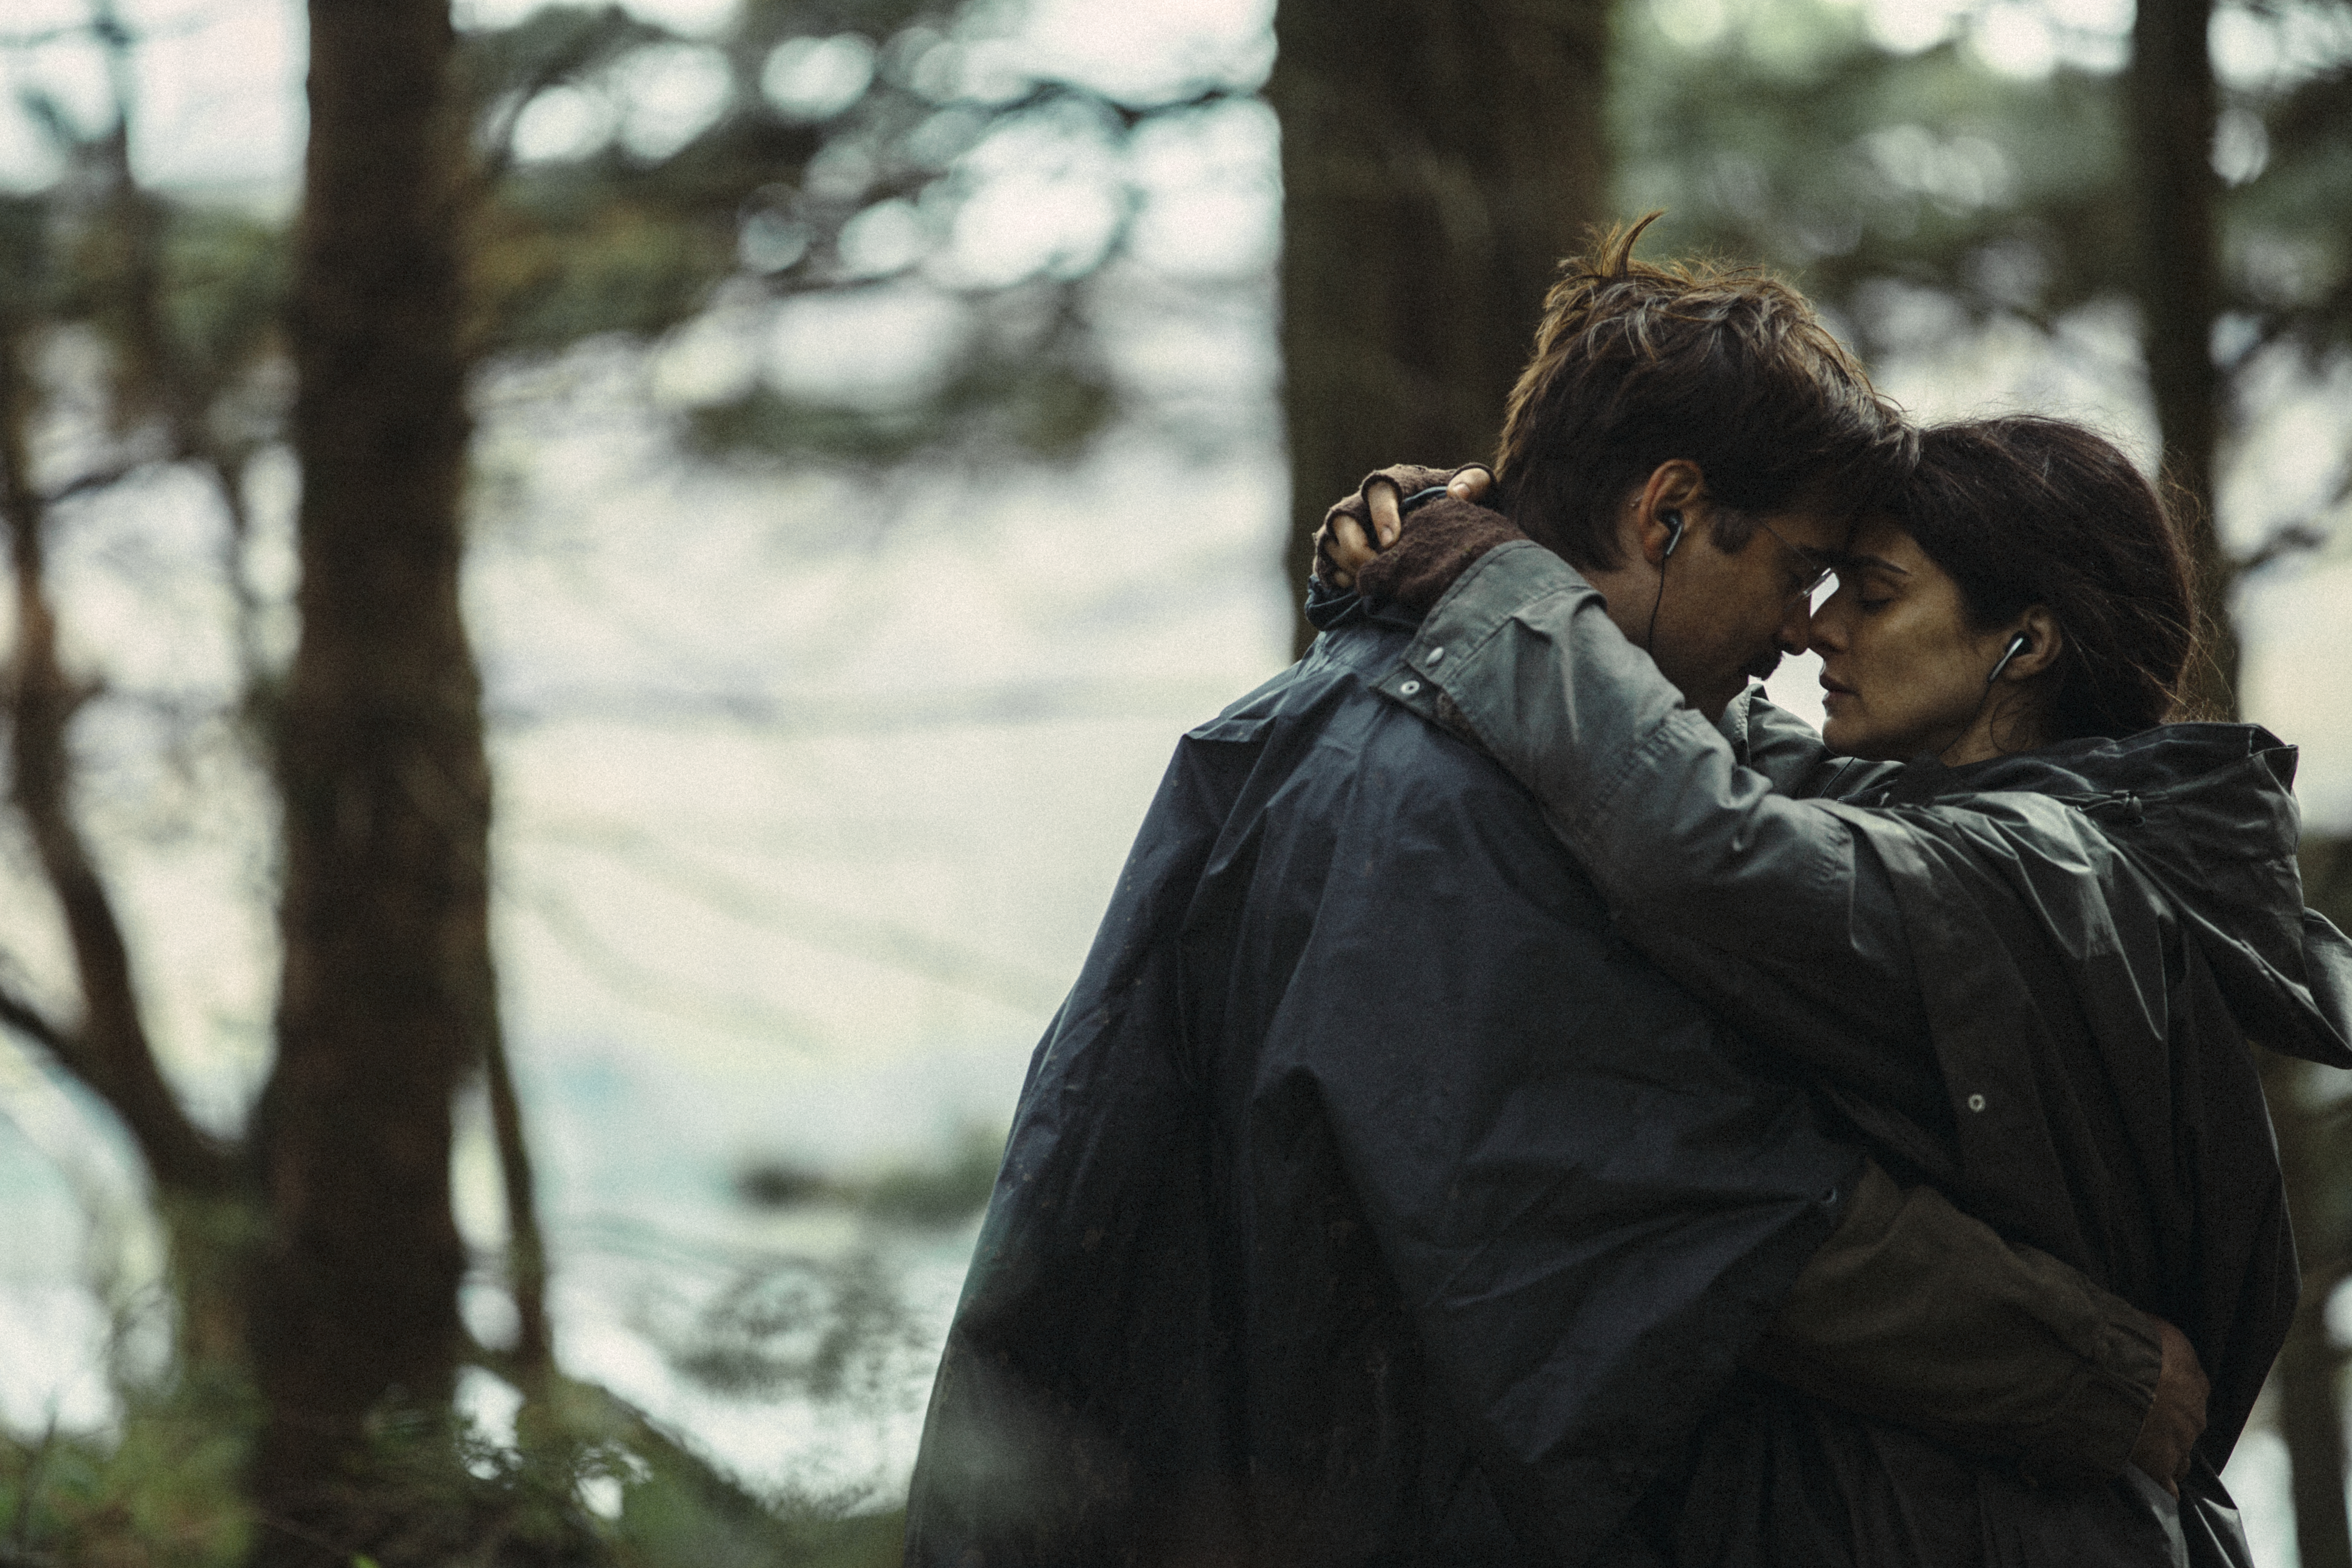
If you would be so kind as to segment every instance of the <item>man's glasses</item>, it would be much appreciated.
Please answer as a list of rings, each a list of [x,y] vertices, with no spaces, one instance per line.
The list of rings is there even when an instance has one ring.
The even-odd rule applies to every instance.
[[[1824,586],[1834,583],[1834,568],[1822,563],[1818,555],[1792,544],[1767,521],[1758,518],[1758,524],[1782,548],[1789,599],[1804,598],[1818,605],[1816,596]]]

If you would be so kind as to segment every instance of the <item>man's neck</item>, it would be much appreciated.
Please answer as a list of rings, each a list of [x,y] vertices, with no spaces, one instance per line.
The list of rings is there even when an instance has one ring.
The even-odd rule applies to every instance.
[[[1633,555],[1629,564],[1601,569],[1579,565],[1576,569],[1602,594],[1609,616],[1629,641],[1648,653],[1666,678],[1675,681],[1685,699],[1712,722],[1720,723],[1730,701],[1737,700],[1738,689],[1710,702],[1696,696],[1665,661],[1660,660],[1654,639],[1657,634],[1662,583],[1661,574],[1638,555]]]
[[[1656,573],[1635,556],[1636,564],[1601,567],[1570,562],[1603,596],[1611,619],[1632,642],[1647,651],[1651,607],[1660,583]]]

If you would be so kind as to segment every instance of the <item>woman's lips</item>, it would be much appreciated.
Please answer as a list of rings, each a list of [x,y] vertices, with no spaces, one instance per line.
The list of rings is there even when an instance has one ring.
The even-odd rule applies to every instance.
[[[1820,682],[1824,689],[1824,702],[1839,698],[1854,695],[1851,688],[1833,679],[1824,670],[1820,677]]]

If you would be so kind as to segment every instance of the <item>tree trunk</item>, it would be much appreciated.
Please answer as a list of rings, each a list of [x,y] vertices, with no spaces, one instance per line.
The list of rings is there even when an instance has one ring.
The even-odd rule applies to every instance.
[[[2343,1487],[2347,1459],[2343,1405],[2344,1353],[2335,1343],[2324,1322],[2326,1300],[2352,1272],[2352,1186],[2343,1176],[2352,1159],[2340,1104],[2319,1106],[2306,1091],[2315,1069],[2273,1058],[2266,1074],[2297,1241],[2305,1274],[2304,1297],[2277,1371],[2281,1430],[2288,1448],[2300,1561],[2309,1568],[2344,1568],[2352,1563],[2352,1521],[2347,1521]],[[2302,857],[2305,895],[2311,905],[2342,926],[2352,925],[2352,840],[2305,839]]]
[[[1281,279],[1293,522],[1282,556],[1296,604],[1312,563],[1309,537],[1326,507],[1375,467],[1399,461],[1449,464],[1490,457],[1507,392],[1530,352],[1540,300],[1558,266],[1606,208],[1606,163],[1602,110],[1609,23],[1607,0],[1283,0],[1276,11],[1277,61],[1267,92],[1281,118],[1285,245]],[[1314,636],[1301,617],[1297,647]]]
[[[2305,1256],[2305,1289],[2294,1321],[2276,1367],[2280,1430],[2290,1455],[2291,1486],[2299,1561],[2308,1568],[2342,1568],[2352,1560],[2352,1527],[2347,1527],[2345,1488],[2346,1446],[2342,1396],[2343,1352],[2333,1344],[2325,1321],[2326,1300],[2345,1279],[2344,1258],[2332,1246],[2323,1257]],[[2309,1248],[2318,1212],[2309,1202],[2324,1191],[2326,1163],[2315,1141],[2326,1130],[2293,1081],[2305,1076],[2304,1064],[2273,1058],[2266,1072],[2299,1239]]]
[[[399,1502],[369,1490],[366,1417],[391,1400],[446,1407],[462,1340],[457,1297],[465,1260],[449,1195],[453,1092],[479,1047],[490,984],[486,871],[489,795],[476,669],[460,617],[460,496],[467,429],[459,253],[463,130],[449,87],[454,39],[446,0],[311,0],[306,198],[298,237],[291,325],[299,388],[292,426],[304,483],[299,515],[301,636],[287,686],[279,763],[286,841],[278,1055],[255,1127],[271,1207],[271,1235],[256,1309],[255,1363],[267,1413],[255,1463],[258,1564],[341,1567],[394,1523]]]
[[[6,683],[8,791],[57,905],[73,963],[82,1016],[68,1027],[53,1023],[24,997],[10,996],[0,1009],[7,1027],[37,1045],[117,1115],[145,1165],[167,1243],[167,1270],[176,1307],[177,1352],[184,1372],[203,1383],[242,1376],[246,1369],[246,1299],[258,1205],[248,1164],[188,1120],[159,1067],[144,1027],[134,963],[110,893],[79,827],[68,728],[86,689],[64,668],[47,575],[47,502],[34,482],[27,437],[37,395],[27,361],[31,337],[27,324],[0,302],[0,523],[5,523],[16,628]]]
[[[2225,411],[2210,344],[2219,302],[2220,266],[2211,150],[2219,101],[2208,40],[2213,0],[2138,0],[2126,93],[2139,220],[2137,275],[2147,361],[2163,447],[2163,468],[2189,538],[2197,574],[2203,647],[2190,669],[2187,698],[2197,717],[2236,718],[2241,649],[2230,612],[2237,569],[2220,539],[2214,508],[2217,447]],[[2305,1296],[2275,1371],[2292,1473],[2299,1552],[2304,1568],[2352,1568],[2352,1542],[2344,1493],[2346,1456],[2339,1389],[2342,1358],[2326,1335],[2325,1302],[2344,1276],[2329,1125],[2302,1089],[2299,1063],[2265,1061],[2265,1086],[2280,1142],[2288,1201],[2306,1268]]]
[[[535,1176],[522,1122],[520,1105],[493,998],[486,1018],[489,1032],[483,1053],[483,1068],[509,1228],[509,1283],[517,1316],[517,1334],[512,1352],[513,1366],[528,1397],[541,1396],[552,1366],[551,1335],[546,1308],[547,1255],[539,1219]]]
[[[2219,248],[2215,220],[2216,177],[2210,163],[2217,114],[2217,91],[2207,42],[2213,0],[2141,0],[2137,9],[2126,93],[2140,229],[2137,274],[2150,387],[2163,446],[2163,469],[2188,534],[2199,576],[2204,646],[2190,672],[2189,701],[2203,716],[2235,716],[2240,647],[2228,612],[2235,573],[2219,537],[2214,512],[2216,449],[2223,412],[2210,344],[2219,302]]]

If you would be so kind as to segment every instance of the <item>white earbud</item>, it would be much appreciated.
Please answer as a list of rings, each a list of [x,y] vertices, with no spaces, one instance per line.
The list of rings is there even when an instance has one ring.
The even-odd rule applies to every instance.
[[[1987,678],[1987,684],[1989,688],[1997,680],[2011,661],[2031,645],[2028,635],[2021,632],[2012,638]]]

